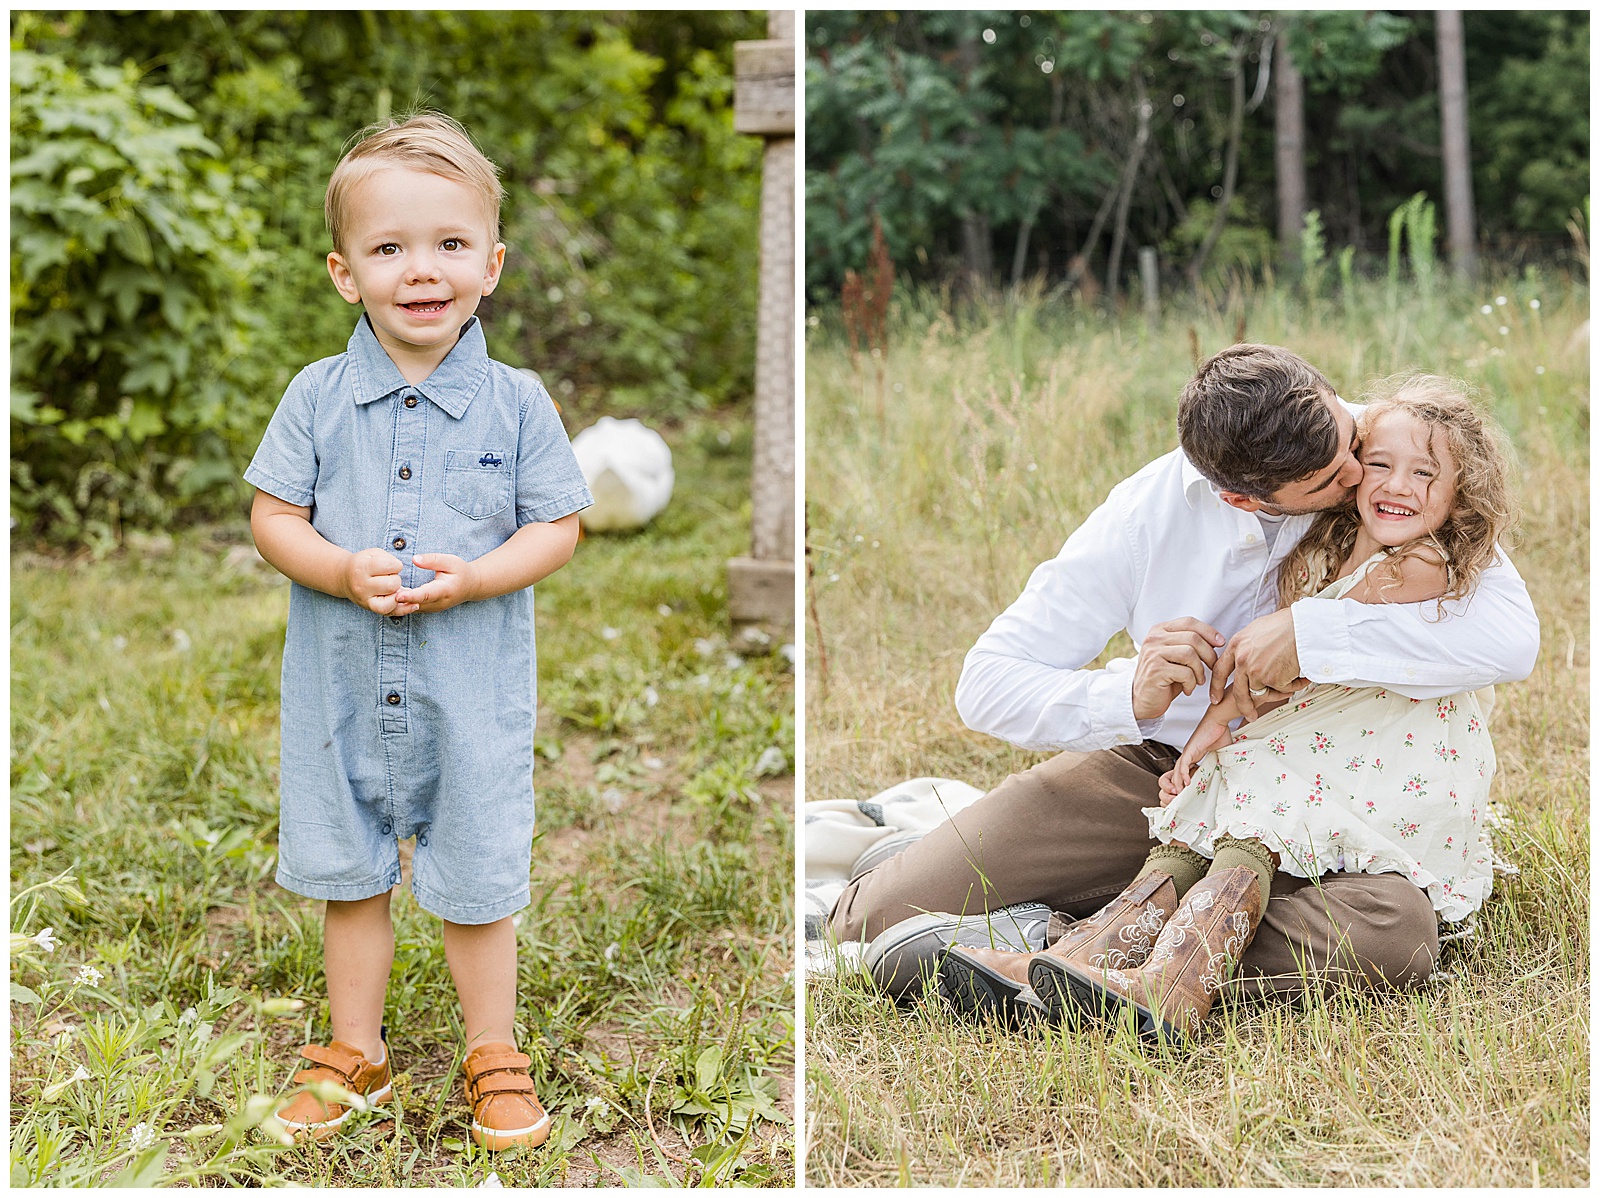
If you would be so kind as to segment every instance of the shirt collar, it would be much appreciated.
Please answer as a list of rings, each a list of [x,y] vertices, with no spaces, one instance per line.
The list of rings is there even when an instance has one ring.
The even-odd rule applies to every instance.
[[[487,375],[489,360],[480,321],[474,315],[464,326],[454,347],[433,372],[413,388],[455,419],[461,419]],[[357,382],[354,391],[354,401],[359,405],[382,399],[410,386],[377,339],[364,313],[349,340],[347,352],[356,367]]]
[[[1189,507],[1195,510],[1206,498],[1213,498],[1219,503],[1221,502],[1212,484],[1180,449],[1182,492]]]

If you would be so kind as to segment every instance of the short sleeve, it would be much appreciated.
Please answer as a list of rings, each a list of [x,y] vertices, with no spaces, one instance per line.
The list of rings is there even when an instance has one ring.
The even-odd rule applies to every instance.
[[[291,381],[270,422],[244,477],[253,486],[291,504],[302,507],[312,507],[317,474],[317,463],[313,435],[316,401],[316,387],[308,368],[302,371]]]
[[[517,458],[517,523],[519,527],[529,523],[552,522],[591,505],[593,500],[554,403],[542,385],[533,382],[532,393],[522,411]]]

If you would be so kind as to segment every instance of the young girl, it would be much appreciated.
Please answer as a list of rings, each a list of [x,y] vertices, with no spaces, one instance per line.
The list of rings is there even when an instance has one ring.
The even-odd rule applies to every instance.
[[[1030,967],[1030,983],[1052,1011],[1068,1000],[1101,1017],[1132,1005],[1145,1033],[1175,1039],[1197,1032],[1214,996],[1254,936],[1276,870],[1313,880],[1331,871],[1402,873],[1427,892],[1441,918],[1460,921],[1478,908],[1491,891],[1491,855],[1480,834],[1496,760],[1486,727],[1493,689],[1418,701],[1382,688],[1308,685],[1230,737],[1229,724],[1242,715],[1230,691],[1209,710],[1162,785],[1162,807],[1145,809],[1158,845],[1139,876],[1205,873],[1165,925],[1142,966],[1124,970],[1041,956]],[[1324,512],[1281,568],[1280,592],[1285,605],[1306,596],[1374,603],[1440,601],[1467,598],[1511,522],[1504,457],[1495,431],[1451,380],[1412,375],[1360,417],[1363,475],[1354,507]]]

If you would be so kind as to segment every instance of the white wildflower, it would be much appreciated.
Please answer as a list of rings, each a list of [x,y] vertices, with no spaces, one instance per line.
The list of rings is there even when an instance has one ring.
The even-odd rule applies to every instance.
[[[746,690],[746,684],[742,681],[735,684],[729,691],[730,698],[737,698],[743,695]]]
[[[53,952],[58,942],[52,927],[47,926],[31,938],[34,944],[46,952]]]
[[[1541,307],[1540,299],[1534,298],[1529,301],[1529,305],[1530,309],[1537,310]]]
[[[94,985],[103,979],[103,974],[91,965],[86,964],[80,966],[76,974],[75,983],[79,985]]]
[[[1535,367],[1535,375],[1543,375],[1547,369],[1543,365],[1539,365]]]
[[[706,673],[702,673],[695,676],[692,681],[698,686],[703,688],[709,686],[711,681],[710,675]]]
[[[837,573],[830,573],[828,577],[828,581],[833,582],[838,582],[841,576]]]
[[[652,756],[641,759],[641,763],[646,769],[653,770],[657,770],[663,768],[664,762],[662,758]]]
[[[192,647],[192,641],[186,630],[179,628],[171,630],[170,635],[177,652],[189,652]]]
[[[134,1151],[141,1152],[150,1147],[156,1142],[156,1134],[146,1123],[141,1121],[133,1126],[129,1134],[130,1145]]]
[[[755,766],[755,773],[759,776],[768,776],[781,774],[787,771],[788,765],[787,757],[783,750],[776,746],[767,746],[757,760]]]
[[[604,951],[604,958],[608,961],[615,960],[620,951],[620,944],[617,942],[612,942]]]
[[[854,541],[857,543],[861,543],[865,540],[864,536],[860,534],[856,534],[854,537]]]
[[[723,664],[725,669],[730,670],[735,670],[741,667],[744,663],[744,659],[738,654],[730,651],[724,654]]]
[[[491,1171],[484,1180],[477,1188],[504,1188],[502,1183],[495,1171]]]
[[[658,704],[660,698],[659,693],[654,686],[647,686],[644,690],[642,696],[647,707],[653,707]]]
[[[1504,306],[1507,302],[1507,297],[1503,295],[1499,295],[1495,299],[1494,303],[1498,306]]]
[[[792,665],[796,660],[797,652],[795,643],[784,643],[779,650],[779,655],[787,662]]]
[[[1501,325],[1498,330],[1501,336],[1508,335],[1510,331],[1508,326]]]
[[[693,643],[696,653],[702,657],[709,657],[717,650],[717,642],[709,638],[696,638]]]
[[[597,1095],[588,1097],[585,1104],[585,1109],[591,1112],[605,1107],[607,1105],[604,1099]]]
[[[126,637],[121,635],[117,635],[112,638],[111,645],[115,651],[120,652],[126,648],[128,642]]]
[[[79,1081],[90,1079],[91,1075],[85,1067],[80,1064],[71,1076],[45,1087],[41,1096],[46,1101],[53,1101],[72,1085]]]
[[[1480,308],[1480,312],[1485,315],[1491,315],[1493,310],[1491,306],[1486,304]]]
[[[602,627],[600,634],[603,639],[609,641],[617,639],[621,634],[619,629],[610,626]]]
[[[179,1016],[177,1021],[180,1026],[191,1024],[197,1022],[199,1018],[197,1009],[191,1006],[184,1009]]]
[[[663,617],[669,617],[672,613],[672,609],[670,605],[663,603],[657,607],[658,614]]]
[[[58,1051],[65,1048],[69,1045],[77,1028],[70,1026],[65,1026],[56,1034],[52,1042],[54,1046]]]
[[[622,790],[612,787],[603,791],[600,797],[602,803],[609,813],[616,814],[620,812],[625,804],[625,795]]]
[[[881,547],[879,540],[875,539],[871,543],[872,548],[876,549]]]

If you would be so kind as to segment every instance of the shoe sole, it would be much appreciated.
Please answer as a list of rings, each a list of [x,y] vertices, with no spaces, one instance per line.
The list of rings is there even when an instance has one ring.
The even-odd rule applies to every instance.
[[[1045,961],[1030,969],[1030,982],[1053,1018],[1070,1017],[1075,1014],[1104,1025],[1114,1025],[1124,1018],[1124,1011],[1131,1011],[1137,1034],[1143,1041],[1178,1047],[1187,1046],[1189,1039],[1187,1032],[1163,1020],[1143,1005],[1057,963]]]
[[[939,992],[960,1017],[973,1021],[992,1019],[1013,1024],[1031,1023],[1048,1014],[1043,1004],[1023,985],[956,951],[951,951],[941,961],[937,978]]]
[[[517,1146],[538,1147],[547,1140],[552,1124],[552,1116],[547,1112],[540,1121],[528,1128],[520,1129],[490,1129],[479,1124],[475,1119],[470,1122],[469,1132],[474,1143],[490,1151],[497,1151]]]
[[[352,1106],[335,1119],[317,1123],[307,1124],[284,1120],[280,1120],[290,1132],[297,1143],[308,1141],[319,1142],[325,1140],[339,1133],[345,1120],[358,1111]],[[392,1081],[366,1097],[370,1109],[379,1106],[392,1095]]]

